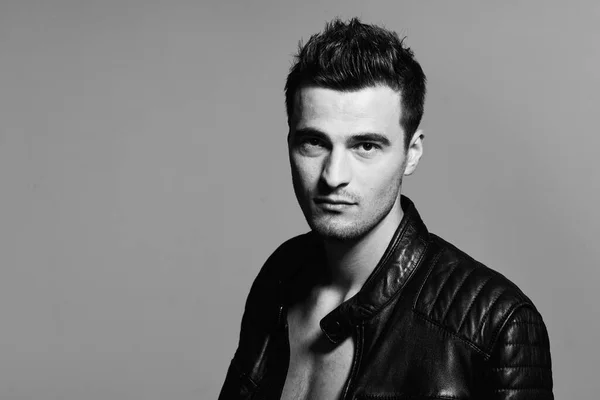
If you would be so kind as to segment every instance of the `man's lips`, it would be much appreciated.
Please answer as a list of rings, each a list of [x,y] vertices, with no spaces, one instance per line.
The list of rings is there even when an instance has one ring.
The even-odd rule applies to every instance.
[[[355,204],[354,202],[344,199],[335,198],[323,197],[315,197],[313,201],[317,204],[334,205],[351,205]]]

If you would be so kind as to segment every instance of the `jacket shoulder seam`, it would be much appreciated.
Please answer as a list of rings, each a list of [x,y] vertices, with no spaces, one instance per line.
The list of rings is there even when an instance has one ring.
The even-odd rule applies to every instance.
[[[414,314],[422,319],[439,328],[453,337],[459,340],[470,347],[486,359],[487,359],[492,355],[472,341],[450,330],[444,325],[430,318],[419,310],[413,309]]]

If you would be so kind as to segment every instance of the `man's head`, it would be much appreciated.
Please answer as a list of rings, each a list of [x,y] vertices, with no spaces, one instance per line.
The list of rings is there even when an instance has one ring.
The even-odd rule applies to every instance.
[[[400,199],[402,177],[413,172],[422,153],[422,134],[417,129],[422,115],[425,90],[425,78],[421,68],[396,34],[375,26],[365,25],[354,19],[346,24],[338,20],[328,24],[324,32],[314,36],[301,48],[287,80],[286,96],[289,130],[288,140],[290,161],[295,193],[304,214],[311,228],[325,238],[339,240],[358,240],[384,222],[390,225],[398,224],[402,214]]]

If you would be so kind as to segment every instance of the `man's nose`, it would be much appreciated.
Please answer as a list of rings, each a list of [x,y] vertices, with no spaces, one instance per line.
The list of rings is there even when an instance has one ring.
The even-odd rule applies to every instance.
[[[335,188],[346,185],[350,182],[352,174],[351,171],[351,166],[343,149],[334,149],[329,154],[325,161],[322,172],[321,177],[324,183],[331,188]]]

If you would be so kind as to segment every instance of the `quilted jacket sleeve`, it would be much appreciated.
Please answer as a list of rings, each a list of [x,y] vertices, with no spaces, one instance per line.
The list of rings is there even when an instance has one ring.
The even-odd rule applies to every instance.
[[[529,400],[538,399],[549,400],[554,399],[552,388],[551,360],[548,334],[541,316],[533,307],[523,306],[514,312],[504,326],[496,342],[484,373],[485,374],[484,389],[486,399],[519,400]]]

